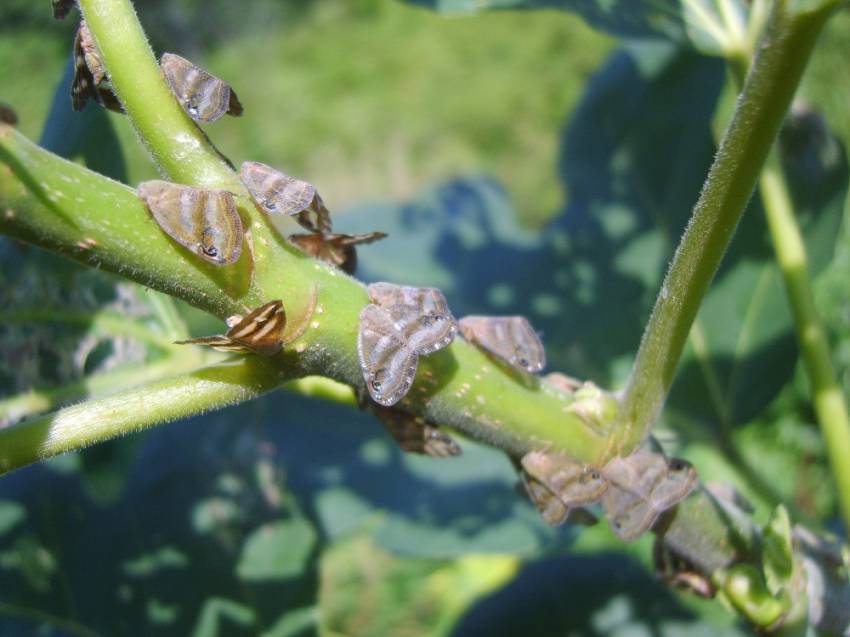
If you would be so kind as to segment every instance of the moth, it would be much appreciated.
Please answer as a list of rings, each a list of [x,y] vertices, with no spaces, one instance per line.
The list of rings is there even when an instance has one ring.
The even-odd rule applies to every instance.
[[[568,507],[548,488],[542,483],[534,478],[520,467],[520,475],[525,492],[534,504],[547,524],[554,527],[567,522],[589,526],[594,524],[598,521],[596,517],[586,509],[579,507]]]
[[[0,122],[13,126],[17,125],[18,121],[18,116],[14,109],[10,106],[4,103],[0,103]]]
[[[566,507],[571,508],[596,502],[605,494],[609,485],[599,470],[576,461],[561,453],[531,451],[520,460],[523,470],[554,494]]]
[[[395,404],[405,396],[412,385],[418,364],[418,355],[407,346],[404,333],[395,323],[387,311],[370,303],[360,312],[357,349],[359,361],[368,392],[377,404],[389,407]]]
[[[507,363],[516,369],[530,373],[540,372],[545,365],[545,351],[539,337],[526,318],[519,316],[493,317],[483,316],[466,316],[459,321],[459,328],[465,339]]]
[[[85,21],[81,20],[75,36],[73,52],[74,56],[74,73],[71,85],[71,94],[72,106],[75,111],[82,111],[90,98],[102,106],[115,112],[124,113],[123,106],[109,87],[104,85],[108,80],[100,54]]]
[[[167,82],[181,106],[193,120],[200,122],[215,122],[226,113],[235,116],[242,115],[243,109],[236,94],[228,83],[217,77],[208,73],[181,56],[171,53],[164,53],[160,60],[160,67]]]
[[[402,332],[406,347],[416,354],[421,355],[430,354],[446,347],[453,341],[458,331],[457,322],[451,313],[445,298],[438,288],[420,288],[380,282],[368,285],[367,290],[371,301],[386,311],[397,328]]]
[[[461,448],[453,439],[438,428],[431,425],[422,417],[407,413],[399,409],[377,405],[373,403],[369,407],[384,427],[393,437],[401,449],[407,452],[427,455],[436,458],[456,457],[462,454]]]
[[[328,233],[294,234],[289,236],[289,241],[295,245],[304,252],[334,266],[351,275],[356,271],[357,261],[356,246],[371,243],[386,237],[386,233],[380,232],[372,232],[370,233],[353,235]]]
[[[633,541],[653,526],[662,513],[686,497],[697,486],[697,475],[692,465],[684,460],[668,458],[662,454],[644,447],[625,457],[615,457],[604,467],[602,473],[610,485],[603,499],[603,506],[613,531],[624,541]]]
[[[278,353],[285,345],[294,341],[304,333],[315,308],[318,293],[314,287],[303,318],[292,333],[288,336],[284,334],[287,323],[287,317],[281,300],[273,300],[256,308],[244,316],[236,315],[227,318],[228,331],[224,334],[178,341],[175,344],[188,344],[205,345],[220,351],[235,353],[251,353],[263,356],[272,356]]]
[[[76,6],[76,0],[52,0],[52,5],[53,15],[55,19],[60,20],[65,18],[73,7]]]
[[[241,255],[243,235],[242,223],[237,211],[233,195],[227,191],[202,189],[158,180],[141,183],[138,188],[138,195],[148,208],[161,229],[173,239],[205,260],[216,265],[225,265],[235,263]]]
[[[240,177],[253,199],[266,214],[296,215],[309,208],[315,209],[318,216],[318,211],[326,209],[314,186],[308,182],[293,177],[262,163],[245,161],[240,168]],[[326,226],[315,230],[324,232],[330,230],[329,214],[324,214]],[[307,229],[313,229],[312,223]]]

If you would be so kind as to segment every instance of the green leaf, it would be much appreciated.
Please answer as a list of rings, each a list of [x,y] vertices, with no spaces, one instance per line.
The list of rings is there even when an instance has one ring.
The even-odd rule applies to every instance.
[[[246,539],[237,567],[237,574],[243,581],[256,582],[300,576],[307,565],[309,556],[316,543],[316,534],[309,522],[302,518],[293,518],[288,520],[275,522],[259,527]]]
[[[679,0],[660,0],[652,2],[644,2],[633,0],[409,0],[411,3],[421,5],[443,13],[452,14],[467,14],[483,10],[502,9],[557,9],[574,12],[581,16],[592,26],[619,36],[632,37],[661,36],[677,40],[683,37],[684,29],[682,11]]]
[[[768,522],[763,530],[763,562],[766,582],[771,592],[776,595],[789,587],[793,575],[794,565],[791,524],[787,509],[780,504],[774,509]]]

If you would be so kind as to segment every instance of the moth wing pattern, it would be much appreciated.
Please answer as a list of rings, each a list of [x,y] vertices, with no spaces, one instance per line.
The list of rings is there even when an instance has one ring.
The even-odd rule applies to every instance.
[[[528,373],[537,373],[545,367],[545,350],[539,337],[527,319],[521,316],[490,317],[486,316],[467,316],[459,320],[459,328],[465,339],[506,362],[515,368]]]
[[[295,234],[288,236],[291,242],[304,252],[334,266],[351,275],[355,272],[357,264],[356,245],[371,243],[387,236],[384,232],[373,232],[359,235],[314,233],[308,234]]]
[[[393,406],[406,395],[413,383],[418,363],[418,356],[407,347],[402,334],[386,311],[375,305],[369,304],[360,312],[358,335],[358,356],[367,389],[372,399],[381,406]]]
[[[243,235],[242,225],[232,194],[226,191],[201,189],[158,180],[141,183],[138,188],[138,195],[148,208],[161,229],[173,239],[205,260],[215,265],[228,265],[236,262],[241,254]]]
[[[629,541],[635,539],[651,528],[661,514],[689,495],[697,485],[696,471],[690,463],[679,459],[671,459],[645,446],[628,456],[614,458],[603,468],[603,474],[611,485],[603,503],[604,508],[614,531],[622,540]]]
[[[184,110],[194,121],[212,123],[218,120],[226,113],[237,115],[242,113],[242,107],[228,83],[200,68],[185,58],[173,53],[163,53],[160,59],[160,66],[163,74],[173,93]]]
[[[419,355],[426,355],[447,347],[454,339],[458,331],[457,322],[451,313],[445,298],[438,288],[420,288],[380,282],[369,285],[367,289],[372,302],[384,309],[390,316],[397,327],[403,332],[405,340],[409,348]]]
[[[406,412],[399,409],[372,404],[370,408],[385,428],[394,438],[401,449],[407,452],[427,455],[436,458],[456,457],[462,454],[460,446],[448,435],[436,427],[431,425],[423,418]]]
[[[599,470],[569,458],[564,454],[539,451],[531,451],[521,459],[522,468],[531,476],[543,484],[551,491],[568,507],[574,507],[598,501],[605,493],[608,487],[608,483]]]
[[[308,182],[290,176],[270,166],[257,162],[246,162],[240,166],[240,177],[243,183],[249,191],[252,197],[262,210],[268,214],[281,214],[291,216],[299,214],[312,204],[317,194],[314,186]]]
[[[205,345],[221,351],[236,353],[253,353],[263,356],[271,356],[280,351],[283,345],[283,334],[286,324],[286,314],[281,300],[274,300],[260,306],[243,317],[232,317],[228,320],[229,328],[226,334],[190,339],[176,342],[176,344],[188,344]]]

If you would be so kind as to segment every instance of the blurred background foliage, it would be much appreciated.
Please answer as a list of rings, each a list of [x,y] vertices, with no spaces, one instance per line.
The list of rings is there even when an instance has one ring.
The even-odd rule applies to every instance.
[[[180,52],[234,84],[247,115],[222,121],[207,131],[227,156],[270,163],[317,184],[343,231],[387,230],[392,239],[361,250],[361,278],[442,286],[456,313],[526,313],[543,335],[552,368],[616,389],[624,379],[671,252],[701,185],[734,96],[724,82],[723,64],[656,37],[639,19],[606,23],[593,2],[574,2],[599,32],[556,2],[400,2],[396,0],[138,0],[137,7],[155,50]],[[464,439],[461,459],[441,461],[402,455],[369,415],[279,392],[256,402],[105,444],[0,479],[0,635],[553,635],[747,635],[718,604],[672,593],[652,576],[650,537],[625,547],[601,524],[589,529],[548,529],[516,489],[516,475],[504,455]],[[731,481],[753,500],[760,522],[779,499],[791,505],[798,520],[838,530],[832,486],[797,356],[788,310],[756,197],[698,319],[705,349],[689,352],[657,433],[669,451],[693,460],[703,480]],[[7,397],[35,388],[73,387],[64,399],[106,391],[105,375],[136,377],[194,363],[190,354],[167,345],[187,324],[198,335],[219,327],[185,306],[176,315],[159,295],[5,240],[0,246],[2,314],[0,388]],[[819,300],[845,390],[850,390],[850,249],[845,214],[850,83],[835,81],[850,53],[850,16],[845,11],[831,22],[801,90],[801,108],[784,135],[785,164],[816,272]],[[66,89],[73,20],[53,22],[47,1],[5,0],[0,7],[0,99],[16,107],[24,134],[133,186],[157,174],[124,118],[92,108],[72,114]],[[465,13],[486,5],[540,10]],[[680,38],[681,26],[667,20],[660,33]],[[15,420],[7,400],[0,427]]]

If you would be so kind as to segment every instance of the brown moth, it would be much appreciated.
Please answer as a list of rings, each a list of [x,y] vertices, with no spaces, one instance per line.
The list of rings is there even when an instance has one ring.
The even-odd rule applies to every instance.
[[[13,126],[17,125],[18,121],[18,116],[14,109],[10,106],[4,103],[0,103],[0,122]]]
[[[566,522],[588,526],[595,525],[599,521],[590,511],[581,507],[568,507],[550,490],[542,483],[531,476],[525,471],[520,469],[520,475],[525,492],[534,504],[547,524],[554,527]]]
[[[118,99],[109,87],[102,85],[108,80],[100,54],[85,21],[81,19],[74,41],[74,73],[71,85],[71,94],[72,106],[75,111],[82,111],[90,98],[113,112],[124,113],[123,107]]]
[[[459,321],[459,328],[465,339],[521,371],[532,373],[540,372],[545,365],[545,351],[539,337],[526,318],[519,316],[493,317],[483,316],[466,316]]]
[[[317,210],[325,207],[314,186],[308,182],[292,177],[267,165],[257,162],[245,162],[241,165],[240,172],[240,178],[257,204],[262,210],[268,214],[296,215],[311,207]]]
[[[458,456],[462,454],[461,448],[453,439],[438,428],[431,425],[423,418],[403,411],[399,409],[377,405],[373,403],[369,407],[384,427],[393,437],[401,449],[407,452],[428,455],[435,458],[444,458]]]
[[[243,231],[241,220],[237,212],[233,195],[227,191],[202,189],[158,180],[141,183],[138,188],[138,195],[148,208],[161,229],[173,239],[207,261],[216,265],[232,264],[239,259],[242,247]]]
[[[550,490],[563,503],[569,508],[596,502],[602,497],[609,485],[599,470],[571,459],[564,454],[538,451],[533,451],[525,455],[521,461],[522,468],[533,478]]]
[[[616,535],[625,541],[634,540],[650,528],[662,513],[686,497],[697,486],[697,475],[692,465],[684,460],[672,459],[644,447],[629,456],[612,458],[601,472],[611,485],[603,500],[603,505],[610,524]]]
[[[53,15],[55,19],[60,20],[65,18],[73,7],[76,6],[76,0],[52,0],[52,5]]]
[[[386,234],[382,232],[369,233],[354,235],[329,233],[295,234],[289,236],[289,241],[306,253],[325,262],[337,267],[348,274],[354,274],[357,264],[357,256],[355,246],[370,243],[385,238]]]
[[[457,333],[457,323],[450,311],[444,295],[438,288],[420,288],[380,282],[371,284],[367,288],[371,301],[383,309],[391,318],[394,324],[403,334],[406,347],[418,355],[424,355],[435,352],[448,346],[454,339]]]
[[[215,122],[226,113],[235,116],[241,115],[243,110],[237,96],[228,83],[196,66],[186,59],[173,53],[165,53],[161,56],[160,64],[163,74],[171,89],[181,106],[193,120],[201,122]]]
[[[386,310],[370,303],[361,311],[359,319],[358,344],[358,356],[368,392],[374,401],[383,406],[392,406],[405,396],[413,383],[418,363],[418,355],[406,345],[404,333],[398,328]]]
[[[236,353],[252,353],[263,356],[272,356],[278,353],[284,346],[300,337],[305,332],[317,302],[317,289],[314,287],[303,318],[290,335],[285,335],[287,317],[281,300],[274,300],[260,306],[244,316],[236,315],[230,317],[225,321],[229,328],[225,334],[178,341],[175,344],[188,344],[205,345],[220,351]]]

